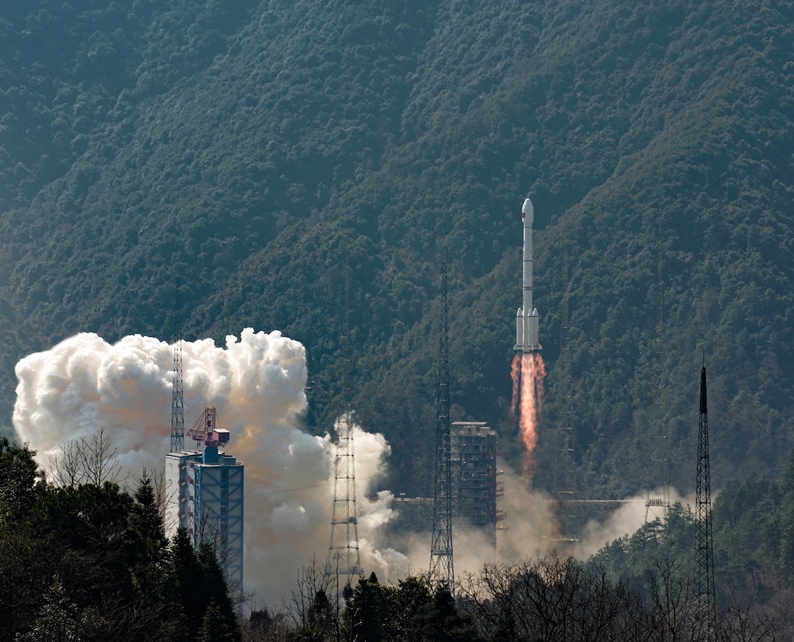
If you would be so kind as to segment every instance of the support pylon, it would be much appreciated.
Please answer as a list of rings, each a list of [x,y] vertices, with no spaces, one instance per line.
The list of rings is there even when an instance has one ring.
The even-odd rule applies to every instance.
[[[429,575],[431,581],[435,586],[445,584],[454,593],[454,577],[452,515],[453,506],[451,468],[449,365],[448,337],[447,270],[446,261],[442,265],[442,303],[440,324],[438,393],[436,431],[433,521]]]
[[[695,573],[695,594],[696,622],[694,639],[699,642],[713,642],[716,638],[716,596],[714,576],[713,549],[713,536],[711,506],[710,473],[706,378],[705,364],[701,369],[699,411],[698,452],[696,484],[696,501],[695,512],[696,528]]]

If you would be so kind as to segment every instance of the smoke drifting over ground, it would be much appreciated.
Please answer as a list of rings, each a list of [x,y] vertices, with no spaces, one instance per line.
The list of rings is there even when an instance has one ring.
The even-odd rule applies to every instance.
[[[626,535],[632,535],[642,527],[645,523],[647,511],[648,522],[658,518],[663,520],[663,509],[657,508],[646,509],[646,503],[647,497],[664,497],[664,489],[660,488],[648,494],[639,494],[626,500],[621,506],[612,512],[602,521],[592,520],[587,523],[578,548],[575,552],[576,556],[581,559],[587,559],[609,543]],[[668,489],[670,504],[694,505],[694,496],[686,497],[681,496],[673,489]]]
[[[300,430],[307,404],[305,390],[307,375],[304,346],[275,332],[268,334],[245,329],[239,338],[228,336],[225,347],[217,347],[211,339],[182,343],[186,429],[193,425],[205,406],[217,407],[219,425],[232,433],[227,451],[245,464],[245,586],[256,591],[258,601],[275,605],[293,589],[298,569],[316,559],[319,564],[326,558],[330,536],[334,448],[329,437],[317,437]],[[47,351],[26,356],[17,365],[17,397],[13,423],[21,441],[29,443],[45,470],[67,440],[92,437],[103,427],[122,468],[133,480],[139,478],[144,467],[150,471],[160,470],[169,447],[173,357],[172,347],[163,341],[138,335],[126,337],[111,346],[97,335],[84,333],[71,337]],[[398,552],[378,550],[378,529],[391,518],[391,493],[384,491],[368,502],[390,448],[383,437],[354,428],[363,568],[388,576],[387,566],[405,560]]]
[[[193,425],[205,406],[216,406],[220,426],[232,432],[228,452],[245,463],[245,586],[256,591],[256,602],[277,606],[293,590],[299,569],[314,562],[322,566],[327,557],[330,534],[335,447],[329,436],[313,436],[300,429],[307,404],[305,393],[307,375],[304,346],[275,332],[268,334],[247,329],[238,337],[228,336],[224,347],[217,347],[211,339],[182,343],[186,429]],[[169,447],[173,357],[172,346],[153,338],[129,335],[112,346],[95,334],[78,334],[43,352],[27,356],[17,364],[18,389],[13,421],[19,438],[38,452],[38,461],[45,469],[68,440],[89,439],[103,427],[121,466],[134,482],[144,470],[159,471]],[[394,517],[391,492],[377,488],[390,448],[383,437],[354,426],[359,540],[362,567],[367,575],[374,570],[382,582],[396,581],[408,573],[426,573],[429,561],[430,533],[414,533],[399,544],[406,554],[382,546],[382,528]],[[456,523],[454,532],[455,566],[458,577],[479,571],[487,561],[515,562],[546,555],[559,531],[548,496],[528,489],[527,480],[507,469],[504,476],[505,492],[499,507],[506,512],[495,551],[480,531]],[[586,557],[608,542],[640,527],[644,516],[644,499],[628,503],[603,524],[591,523],[576,555]]]

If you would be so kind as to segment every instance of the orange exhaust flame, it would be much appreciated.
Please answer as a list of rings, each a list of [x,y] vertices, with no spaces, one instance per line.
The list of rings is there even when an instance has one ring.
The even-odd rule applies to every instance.
[[[511,373],[513,381],[513,387],[512,412],[519,411],[518,420],[520,437],[524,446],[524,454],[522,468],[522,475],[527,482],[531,481],[532,473],[533,455],[538,439],[537,431],[544,394],[543,380],[546,374],[544,363],[539,353],[523,353],[514,357]]]
[[[510,410],[511,417],[515,417],[518,409],[520,372],[520,361],[521,357],[520,353],[517,353],[512,360],[511,368],[512,390],[512,400]]]

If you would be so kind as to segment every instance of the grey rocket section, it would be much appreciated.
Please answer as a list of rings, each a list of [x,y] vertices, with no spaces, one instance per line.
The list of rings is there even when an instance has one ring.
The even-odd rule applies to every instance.
[[[513,349],[518,352],[528,353],[540,351],[541,347],[539,340],[539,318],[537,308],[533,308],[533,255],[532,238],[534,218],[534,208],[530,199],[526,198],[522,207],[523,237],[523,288],[522,307],[518,309],[516,317],[516,344]]]

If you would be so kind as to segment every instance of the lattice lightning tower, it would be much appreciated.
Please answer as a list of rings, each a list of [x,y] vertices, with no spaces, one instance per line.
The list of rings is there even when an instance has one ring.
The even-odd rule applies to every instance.
[[[563,373],[562,388],[565,398],[565,404],[557,430],[557,443],[553,474],[553,492],[557,499],[556,503],[557,507],[556,515],[559,525],[559,535],[549,540],[553,546],[570,547],[579,541],[572,534],[573,515],[571,510],[576,492],[575,483],[575,465],[573,423],[573,408],[570,348],[569,342],[570,334],[569,296],[570,290],[569,267],[569,251],[566,243],[564,256],[563,273],[564,290],[562,300],[562,321],[560,333],[560,348],[559,369]]]
[[[554,478],[554,491],[561,499],[560,503],[562,514],[558,515],[561,529],[560,535],[562,540],[574,541],[570,536],[570,517],[567,513],[568,509],[566,501],[576,494],[575,483],[575,470],[573,424],[573,412],[570,345],[569,343],[570,331],[569,296],[570,289],[569,272],[569,253],[566,246],[564,258],[564,273],[563,278],[565,286],[562,302],[561,351],[560,361],[564,373],[565,407],[563,413],[564,421],[560,422],[558,432],[558,445]]]
[[[344,586],[351,585],[354,576],[362,577],[358,539],[354,453],[353,426],[352,413],[349,409],[336,421],[337,443],[334,467],[334,497],[333,502],[331,538],[329,549],[329,559],[331,573],[336,573],[339,580],[343,576],[348,576]]]
[[[329,548],[329,571],[337,575],[337,587],[342,586],[341,577],[346,576],[345,587],[351,586],[354,576],[362,577],[357,524],[357,514],[355,470],[351,381],[351,371],[352,365],[349,322],[349,267],[346,266],[345,279],[345,329],[343,334],[345,367],[343,392],[345,403],[345,412],[336,422],[337,444],[334,465],[334,478],[331,537]]]
[[[171,452],[180,452],[184,450],[184,400],[182,366],[181,323],[181,307],[180,284],[177,283],[175,299],[174,342],[173,351],[172,411],[171,418],[171,439],[170,448]]]
[[[701,369],[699,411],[698,452],[696,490],[696,510],[695,515],[697,532],[696,537],[695,564],[695,594],[696,622],[695,639],[704,642],[711,642],[715,640],[716,628],[716,609],[713,552],[709,450],[706,380],[705,365]]]
[[[435,584],[446,584],[450,591],[454,591],[454,578],[452,516],[453,507],[451,469],[449,365],[448,338],[447,267],[445,261],[442,265],[442,301],[440,325],[438,398],[437,404],[434,498],[433,507],[433,522],[430,565],[430,580]]]
[[[656,352],[658,364],[659,380],[659,387],[657,404],[660,409],[658,416],[658,427],[655,431],[652,461],[657,466],[648,468],[649,473],[653,467],[657,472],[657,476],[652,482],[662,482],[662,497],[651,497],[649,486],[645,504],[645,522],[649,522],[649,514],[659,512],[663,523],[667,520],[670,508],[669,451],[667,429],[666,379],[666,342],[664,302],[663,249],[660,242],[658,250],[658,264],[657,269],[659,294],[658,299],[658,312],[656,338]],[[661,466],[661,476],[658,472]]]

